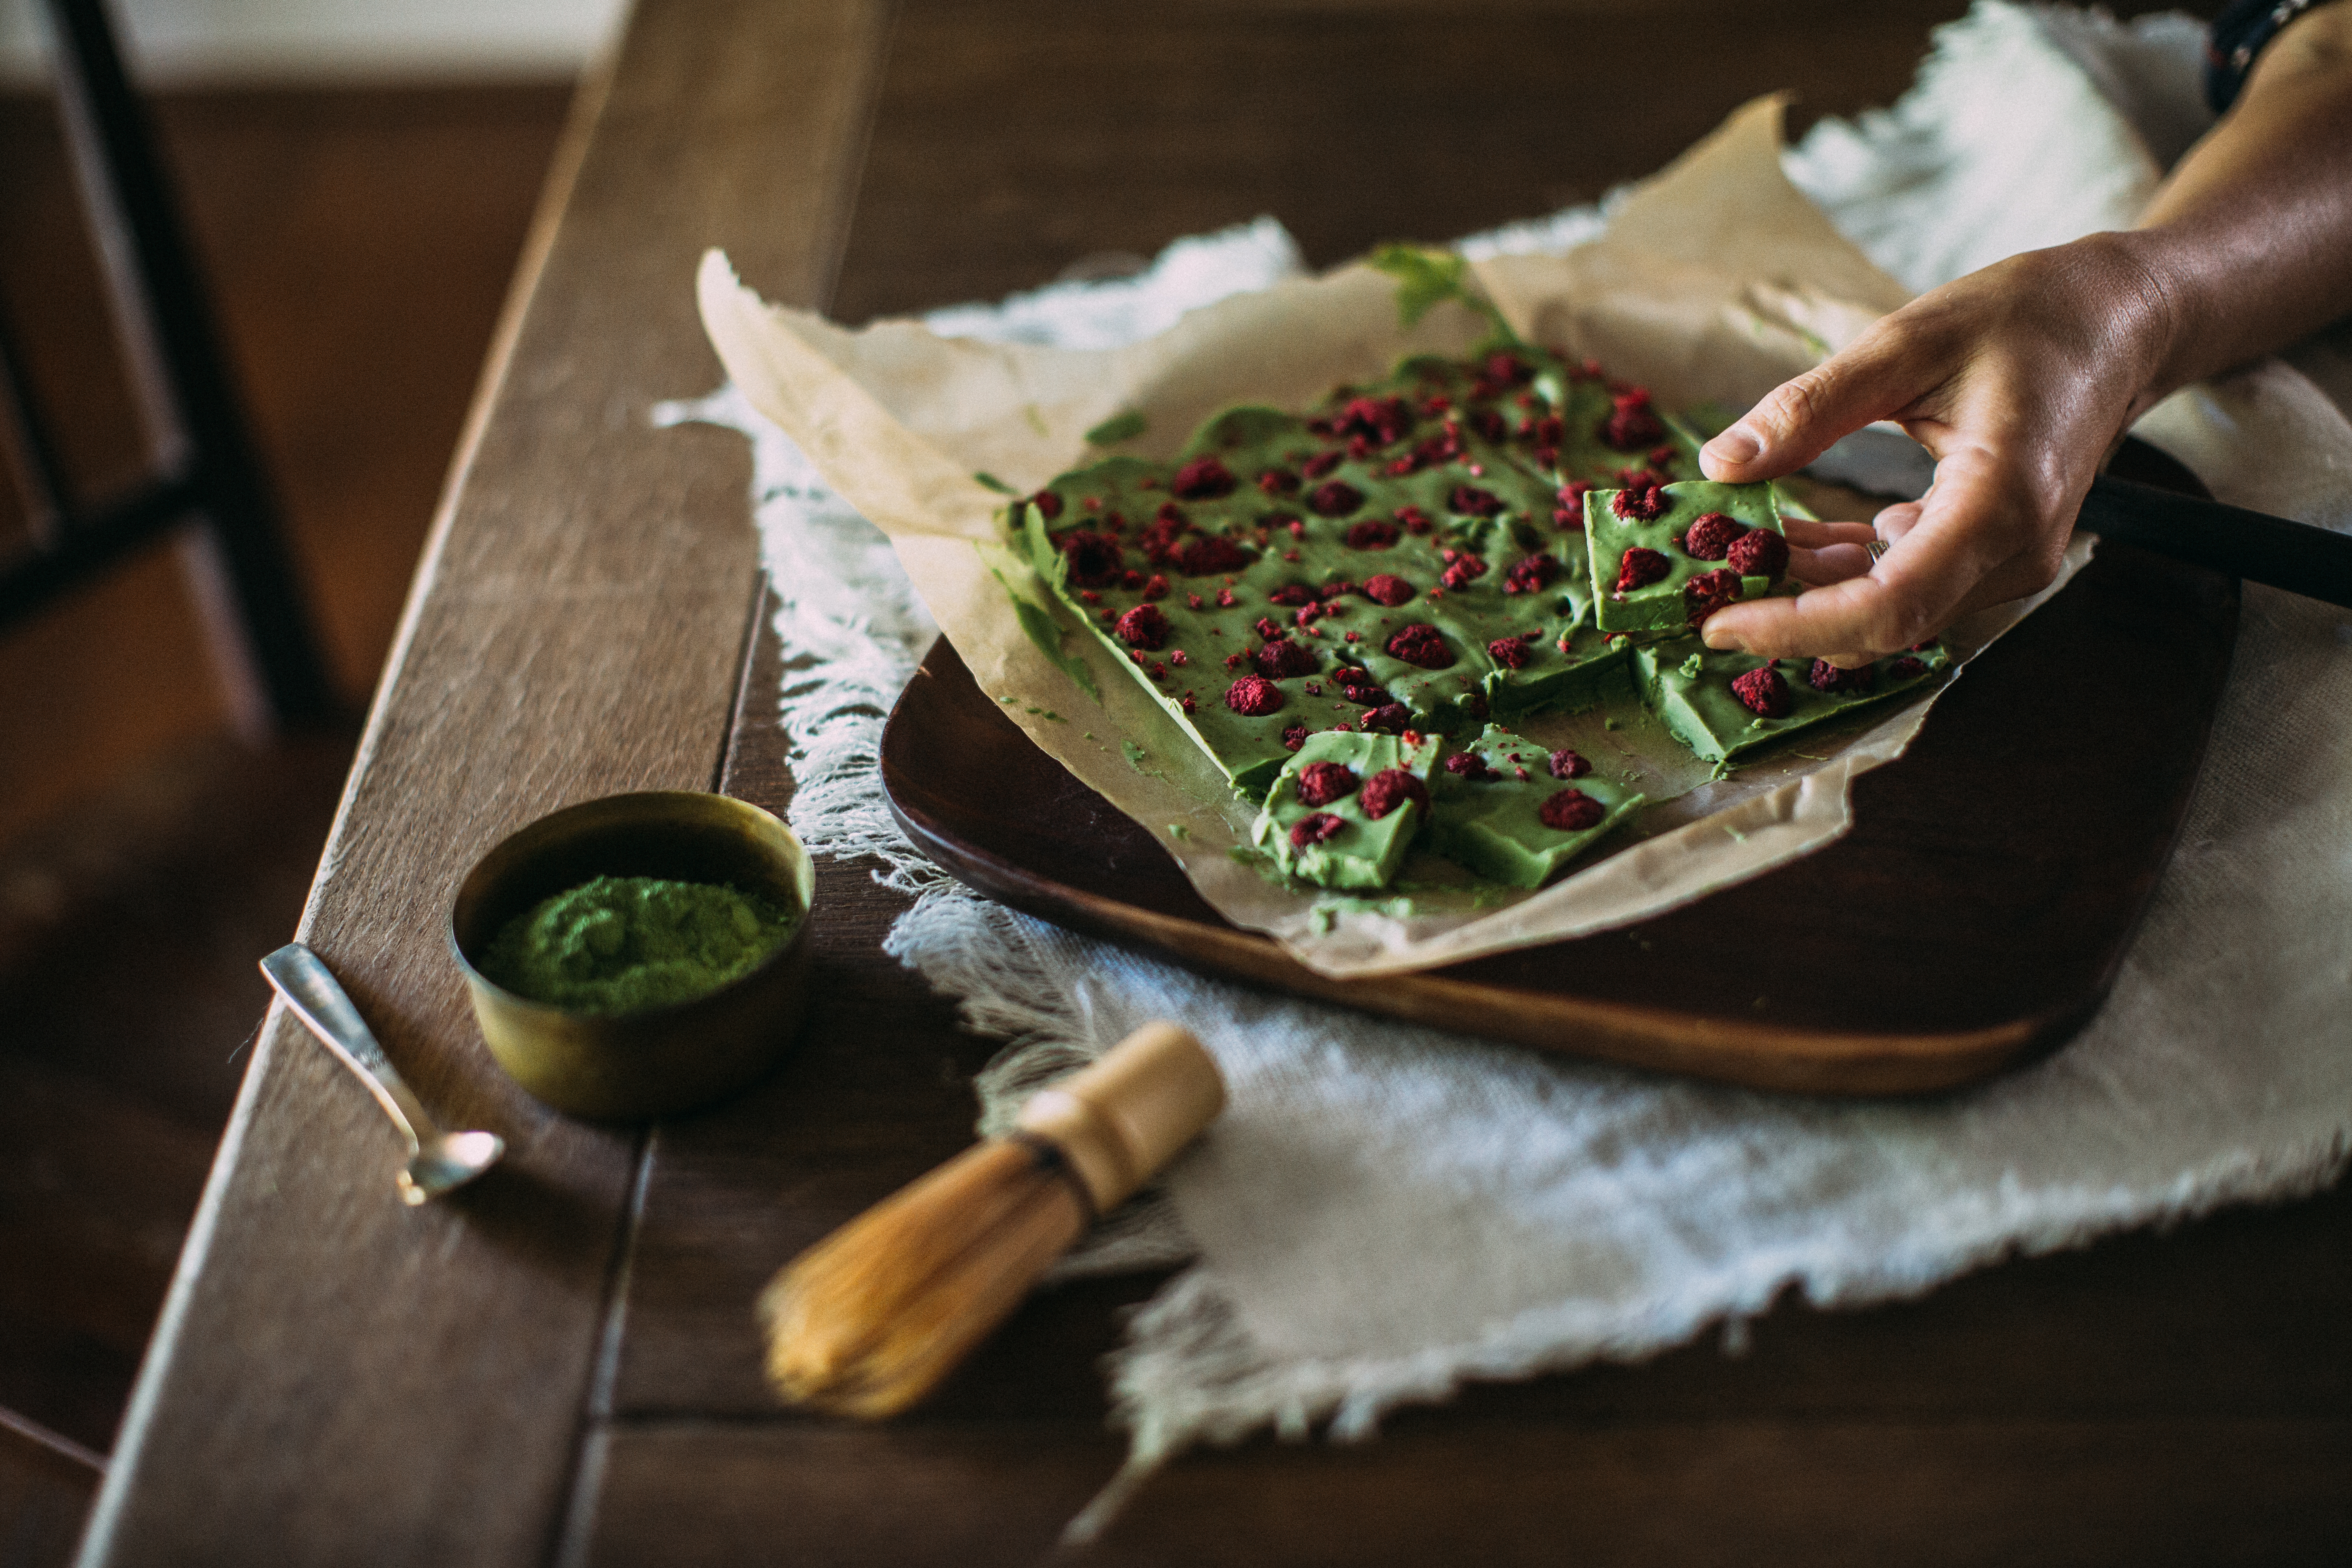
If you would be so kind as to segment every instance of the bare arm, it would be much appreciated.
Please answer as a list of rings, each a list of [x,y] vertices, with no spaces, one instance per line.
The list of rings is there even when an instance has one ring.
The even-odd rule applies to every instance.
[[[1874,532],[1894,544],[1874,567],[1860,546],[1873,532],[1858,523],[1791,526],[1811,580],[1843,579],[1797,596],[1728,606],[1706,623],[1707,644],[1781,657],[1811,654],[1850,665],[1920,642],[1970,609],[2035,592],[2054,577],[2075,513],[2101,462],[2132,422],[2169,392],[2284,345],[2352,310],[2352,0],[2340,0],[2297,19],[2264,51],[2236,105],[2172,172],[2134,232],[2108,233],[2010,258],[1932,291],[1875,324],[1844,352],[1779,388],[1705,447],[1702,467],[1714,479],[1754,482],[1807,465],[1841,437],[1875,419],[1894,419],[1938,459],[1935,484],[1924,499],[1880,512]]]

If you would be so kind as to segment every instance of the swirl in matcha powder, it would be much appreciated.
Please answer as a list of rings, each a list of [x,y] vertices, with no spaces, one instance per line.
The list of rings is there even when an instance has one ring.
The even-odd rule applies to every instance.
[[[599,877],[538,904],[501,927],[483,957],[481,970],[493,983],[530,1000],[586,1015],[618,1016],[683,1003],[720,988],[753,970],[790,938],[800,914],[730,887],[638,877]]]

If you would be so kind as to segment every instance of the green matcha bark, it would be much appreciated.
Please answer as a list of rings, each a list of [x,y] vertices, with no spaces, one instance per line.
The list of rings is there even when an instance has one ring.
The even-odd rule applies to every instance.
[[[1599,626],[1604,632],[1678,632],[1700,625],[1712,611],[1736,600],[1759,597],[1768,593],[1785,570],[1788,555],[1781,520],[1770,485],[1733,486],[1696,479],[1591,491],[1585,499],[1589,575]]]
[[[1646,800],[1643,795],[1601,777],[1574,752],[1548,752],[1507,730],[1489,725],[1475,744],[1444,759],[1432,818],[1431,841],[1435,851],[1495,881],[1523,888],[1539,888],[1600,837],[1631,816]]]
[[[1432,776],[1443,744],[1437,740],[1360,732],[1325,732],[1309,736],[1276,778],[1254,829],[1255,841],[1272,851],[1280,868],[1290,876],[1330,889],[1378,889],[1390,883],[1427,815]]]
[[[1862,705],[1915,689],[1950,663],[1948,652],[1939,645],[1929,645],[1845,672],[1815,659],[1770,660],[1750,655],[1708,649],[1693,637],[1637,649],[1634,656],[1647,701],[1678,741],[1705,759],[1727,760]]]

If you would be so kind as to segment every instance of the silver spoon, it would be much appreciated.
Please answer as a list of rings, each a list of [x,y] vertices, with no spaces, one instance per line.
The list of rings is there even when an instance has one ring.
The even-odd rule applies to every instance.
[[[259,963],[264,974],[298,1017],[361,1079],[406,1140],[411,1156],[396,1179],[404,1202],[415,1206],[475,1179],[501,1159],[506,1146],[499,1135],[480,1131],[442,1132],[386,1058],[348,995],[315,952],[298,942],[274,952]]]

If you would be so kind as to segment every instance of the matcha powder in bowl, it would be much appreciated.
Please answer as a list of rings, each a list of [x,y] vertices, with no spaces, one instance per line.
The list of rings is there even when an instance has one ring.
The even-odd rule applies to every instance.
[[[649,878],[602,876],[542,901],[501,927],[484,955],[481,972],[495,984],[529,1000],[589,1016],[614,1016],[673,1005],[709,994],[751,973],[788,941],[800,918],[762,898],[724,886]]]

